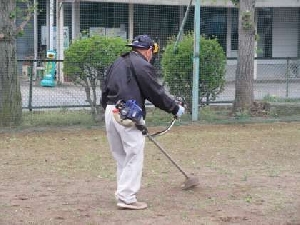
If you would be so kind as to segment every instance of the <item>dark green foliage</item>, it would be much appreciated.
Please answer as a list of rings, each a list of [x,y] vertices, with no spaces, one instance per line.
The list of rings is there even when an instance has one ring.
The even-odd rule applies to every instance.
[[[100,105],[100,97],[97,96],[96,89],[98,86],[100,90],[100,84],[103,80],[105,71],[110,64],[119,56],[123,53],[130,50],[126,45],[127,43],[124,39],[117,37],[94,36],[87,38],[76,40],[65,52],[65,56],[64,65],[63,69],[66,77],[67,77],[75,83],[82,85],[85,89],[87,100],[91,107],[91,112],[93,117],[96,121],[100,121],[102,118],[102,111]]]
[[[239,4],[239,0],[231,0],[233,4],[237,6]]]
[[[85,80],[89,77],[94,76],[101,76],[104,72],[107,66],[108,66],[122,53],[129,50],[128,47],[125,46],[127,42],[124,39],[117,37],[94,36],[89,38],[77,40],[73,42],[69,48],[65,51],[64,72],[67,76],[73,80]]]
[[[191,104],[192,94],[193,68],[193,55],[194,37],[193,33],[185,34],[182,40],[178,45],[177,52],[174,54],[174,49],[175,39],[171,39],[168,43],[162,57],[162,68],[164,79],[170,89],[170,91],[173,95],[185,97],[187,103]],[[225,82],[225,75],[226,57],[222,48],[217,39],[209,39],[201,36],[200,47],[200,79],[199,77],[200,103],[204,97],[207,104],[223,91]]]

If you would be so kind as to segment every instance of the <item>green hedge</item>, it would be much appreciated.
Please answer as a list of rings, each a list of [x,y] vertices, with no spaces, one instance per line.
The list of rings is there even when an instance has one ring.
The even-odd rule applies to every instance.
[[[177,44],[177,51],[174,51],[175,42],[175,38],[170,39],[162,56],[162,69],[164,80],[167,84],[172,94],[177,96],[184,97],[189,104],[191,104],[192,94],[193,69],[194,45],[194,33],[189,33],[184,35],[182,40]],[[208,105],[211,100],[213,100],[224,90],[226,67],[226,56],[221,46],[216,38],[207,38],[202,36],[200,42],[200,67],[199,88],[200,104],[203,98]]]

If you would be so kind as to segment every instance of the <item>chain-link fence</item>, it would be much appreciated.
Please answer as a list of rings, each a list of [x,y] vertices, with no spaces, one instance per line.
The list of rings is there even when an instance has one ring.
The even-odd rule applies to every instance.
[[[23,63],[21,88],[23,100],[21,105],[24,109],[63,108],[90,107],[89,106],[86,101],[86,94],[83,86],[69,82],[65,82],[59,85],[56,84],[55,87],[43,87],[41,84],[44,74],[44,67],[37,67],[37,74],[35,78],[33,75],[33,64],[36,60],[18,60]],[[254,95],[256,100],[262,100],[266,97],[271,96],[281,98],[300,98],[300,76],[298,73],[299,59],[295,58],[279,58],[277,59],[259,59],[257,65],[257,76],[254,83]],[[235,83],[236,59],[228,59],[226,73],[226,82],[224,90],[211,104],[216,103],[233,103],[235,96]],[[64,62],[57,60],[37,60],[38,63],[46,63],[50,62],[59,63]],[[101,95],[100,86],[97,92],[98,98]]]
[[[64,52],[72,45],[72,40],[89,38],[94,35],[113,37],[120,37],[127,41],[140,34],[148,34],[159,44],[160,50],[155,63],[159,77],[164,83],[164,72],[162,66],[162,60],[169,40],[178,36],[182,21],[186,21],[183,27],[184,34],[194,30],[194,5],[186,12],[189,6],[169,1],[165,1],[153,5],[144,0],[142,4],[135,4],[130,1],[110,1],[54,1],[38,0],[38,12],[36,19],[32,19],[23,36],[18,39],[18,66],[21,79],[22,105],[24,110],[46,109],[53,108],[78,108],[89,107],[84,86],[74,84],[63,71]],[[285,101],[289,99],[296,99],[300,97],[299,45],[300,36],[299,7],[282,8],[269,6],[256,8],[257,45],[256,56],[254,64],[254,100],[262,100]],[[237,63],[238,39],[238,9],[226,3],[222,6],[207,3],[201,6],[201,23],[200,28],[201,34],[207,38],[217,38],[218,42],[222,48],[227,59],[226,64],[225,82],[223,91],[210,101],[211,105],[217,104],[232,103],[235,98],[235,80]],[[47,74],[46,70],[51,65],[56,69],[50,73],[50,85],[43,85],[42,81]],[[188,57],[180,63],[183,70],[192,59]],[[52,59],[47,53],[53,49],[56,55]],[[100,85],[96,92],[98,96],[97,103],[100,104]],[[173,84],[168,83],[165,88],[167,89]]]

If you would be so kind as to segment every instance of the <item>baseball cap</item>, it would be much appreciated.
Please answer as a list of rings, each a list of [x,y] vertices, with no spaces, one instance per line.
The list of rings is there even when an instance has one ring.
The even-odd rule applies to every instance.
[[[155,43],[154,42],[148,35],[139,35],[135,37],[131,44],[127,44],[126,46],[129,46],[138,48],[149,49],[149,48],[154,46]]]

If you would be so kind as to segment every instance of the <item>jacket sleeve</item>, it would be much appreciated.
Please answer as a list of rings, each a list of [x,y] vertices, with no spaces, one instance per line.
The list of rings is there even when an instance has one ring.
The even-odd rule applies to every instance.
[[[100,100],[102,108],[105,109],[106,109],[107,105],[107,91],[102,91],[101,98],[101,102]]]
[[[165,111],[174,115],[176,115],[177,111],[178,111],[179,107],[176,103],[165,91],[164,87],[158,83],[157,79],[157,75],[155,69],[152,65],[147,63],[148,64],[143,64],[142,67],[137,66],[136,70],[136,74],[140,88],[145,98],[150,101],[153,105]]]
[[[102,107],[105,109],[106,109],[107,104],[108,100],[107,95],[108,97],[108,89],[107,84],[109,76],[110,70],[111,72],[112,64],[105,72],[104,77],[101,81],[101,98],[100,102]]]

